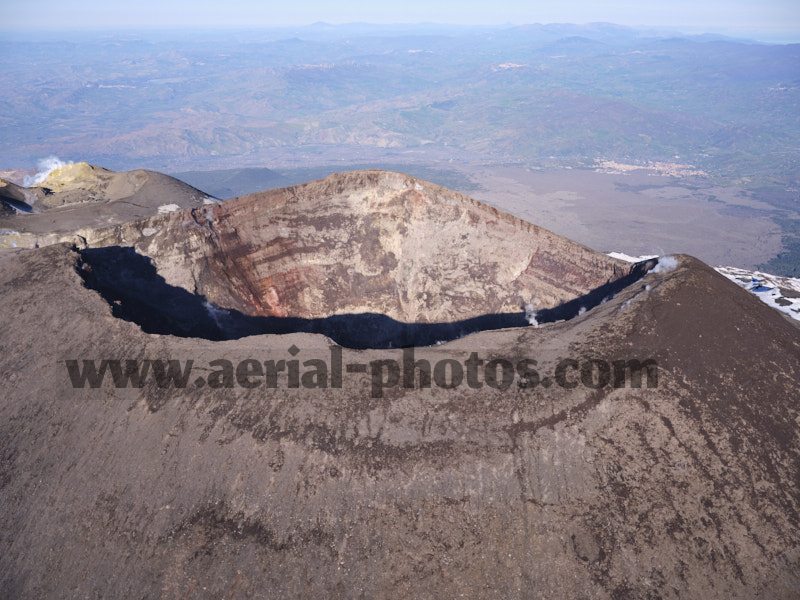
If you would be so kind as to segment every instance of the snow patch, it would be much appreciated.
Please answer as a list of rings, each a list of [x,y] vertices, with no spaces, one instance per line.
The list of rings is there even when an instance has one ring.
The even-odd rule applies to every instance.
[[[155,234],[158,230],[154,228],[150,227],[147,227],[142,230],[142,234],[146,237],[149,237]]]
[[[641,262],[655,258],[658,258],[658,255],[645,255],[637,257],[629,255],[624,253],[618,252],[611,252],[607,254],[609,256],[626,262],[635,263]]]
[[[715,270],[737,285],[750,292],[766,304],[800,322],[800,278],[783,277],[757,271],[752,271],[734,267],[716,267]]]
[[[166,204],[158,207],[158,214],[166,214],[176,212],[181,209],[179,205],[175,204]]]

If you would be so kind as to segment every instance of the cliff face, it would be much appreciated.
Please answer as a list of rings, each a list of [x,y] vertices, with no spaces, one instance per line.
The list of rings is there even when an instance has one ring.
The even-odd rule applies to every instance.
[[[378,312],[400,320],[421,322],[450,321],[491,313],[519,312],[527,303],[537,308],[552,307],[624,275],[629,266],[503,212],[446,189],[396,173],[366,171],[337,175],[309,184],[246,196],[232,201],[111,229],[86,233],[88,245],[133,245],[142,253],[152,258],[167,281],[206,296],[216,304],[252,315],[318,317],[344,313]]]

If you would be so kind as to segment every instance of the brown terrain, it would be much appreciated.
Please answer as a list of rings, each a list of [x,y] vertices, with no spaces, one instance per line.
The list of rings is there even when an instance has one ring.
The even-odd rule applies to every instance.
[[[82,230],[112,225],[151,216],[165,210],[195,207],[214,200],[204,193],[176,179],[154,171],[138,170],[126,172],[115,172],[85,163],[66,164],[51,172],[41,184],[27,188],[5,179],[0,179],[0,248],[33,247],[51,243],[60,236]]]
[[[81,233],[43,248],[10,250],[0,256],[0,378],[0,588],[7,597],[410,598],[797,598],[800,593],[800,327],[696,259],[684,255],[631,267],[473,200],[399,174],[357,171],[308,184]],[[485,358],[536,359],[539,374],[550,376],[561,359],[656,360],[658,387],[546,387],[522,377],[508,387],[388,388],[377,398],[367,373],[347,373],[340,388],[293,389],[281,373],[279,388],[211,387],[191,381],[186,389],[162,388],[149,379],[140,387],[73,388],[65,361],[91,359],[191,359],[204,377],[212,360],[330,360],[333,340],[320,334],[362,327],[369,313],[393,331],[345,335],[344,365],[403,359],[403,350],[389,348],[394,331],[404,331],[400,345],[417,344],[415,360],[467,360],[473,351]],[[465,336],[436,346],[420,333],[460,321],[472,323]],[[535,303],[539,327],[526,326],[522,304]]]

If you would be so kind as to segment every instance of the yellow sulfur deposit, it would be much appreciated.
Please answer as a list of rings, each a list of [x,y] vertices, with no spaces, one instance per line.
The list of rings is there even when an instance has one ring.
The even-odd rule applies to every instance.
[[[98,185],[107,181],[113,173],[100,167],[93,166],[86,162],[79,162],[64,165],[55,169],[49,173],[45,180],[36,186],[47,188],[55,192],[77,189],[90,189]]]

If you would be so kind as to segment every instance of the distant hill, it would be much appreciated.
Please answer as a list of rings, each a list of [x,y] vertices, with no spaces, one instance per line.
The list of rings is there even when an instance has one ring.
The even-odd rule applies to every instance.
[[[1,123],[0,164],[20,167],[50,153],[85,157],[96,163],[117,166],[146,163],[174,173],[205,168],[239,170],[245,156],[249,165],[363,163],[390,152],[405,160],[435,155],[459,160],[516,161],[574,166],[590,164],[599,157],[622,162],[673,161],[675,157],[721,178],[796,181],[800,154],[800,44],[768,45],[709,36],[689,36],[599,23],[586,25],[533,25],[505,28],[425,28],[324,25],[237,35],[212,34],[86,35],[70,42],[0,38],[0,105],[8,120]]]
[[[215,197],[225,199],[272,188],[283,187],[290,184],[290,179],[275,171],[265,168],[245,168],[241,169],[229,169],[206,171],[194,171],[175,173],[174,177],[200,189],[206,190]]]

